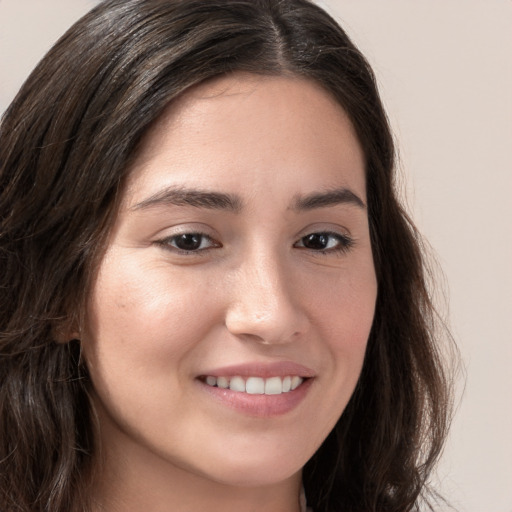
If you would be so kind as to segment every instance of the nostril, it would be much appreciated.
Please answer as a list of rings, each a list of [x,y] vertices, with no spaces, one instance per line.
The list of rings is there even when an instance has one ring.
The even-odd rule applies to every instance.
[[[239,304],[229,309],[226,315],[225,322],[225,326],[230,333],[246,341],[258,342],[265,345],[287,343],[297,340],[306,330],[307,318],[302,310],[289,303],[277,304],[275,303],[265,310],[253,311],[247,304],[243,305]]]

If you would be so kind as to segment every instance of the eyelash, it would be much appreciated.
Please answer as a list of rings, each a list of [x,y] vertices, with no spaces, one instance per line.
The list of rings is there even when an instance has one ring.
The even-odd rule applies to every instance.
[[[196,255],[199,253],[204,254],[208,252],[212,249],[221,247],[222,245],[219,243],[214,241],[214,239],[205,233],[199,232],[187,232],[176,234],[156,242],[163,247],[168,250],[175,250],[178,254],[189,255]],[[199,248],[193,250],[189,250],[178,247],[172,245],[173,241],[175,242],[179,237],[200,237],[201,241]],[[206,240],[211,241],[211,246],[202,248],[201,247],[202,243]]]
[[[327,255],[347,253],[354,245],[354,240],[347,235],[329,231],[318,231],[302,236],[294,245],[294,247],[310,251],[316,255]],[[192,231],[177,234],[155,242],[168,250],[176,251],[179,255],[192,255],[205,254],[213,249],[222,247],[222,244],[218,243],[206,233]],[[318,236],[328,237],[336,239],[336,246],[323,249],[311,249],[304,245],[304,241],[309,237],[313,237]],[[176,240],[180,237],[199,237],[199,247],[192,249],[184,249],[176,246]],[[211,245],[208,247],[201,247],[204,241],[209,241]],[[300,243],[303,245],[298,245]]]
[[[319,231],[310,233],[300,238],[294,245],[296,247],[302,248],[306,250],[310,249],[313,253],[322,255],[337,254],[342,254],[348,252],[352,248],[354,244],[354,240],[347,235],[329,231]],[[336,247],[329,247],[325,249],[316,249],[318,250],[311,249],[303,245],[297,247],[297,243],[300,242],[304,243],[304,240],[308,238],[308,237],[318,236],[329,237],[336,239],[337,243]]]

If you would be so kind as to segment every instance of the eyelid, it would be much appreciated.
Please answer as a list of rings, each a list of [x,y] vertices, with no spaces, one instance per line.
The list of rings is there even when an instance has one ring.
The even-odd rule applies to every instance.
[[[320,229],[312,229],[303,235],[295,242],[294,247],[304,250],[306,250],[314,254],[324,255],[337,254],[337,255],[348,252],[353,246],[355,242],[353,238],[349,234],[340,232],[330,229]],[[336,247],[334,247],[323,249],[313,249],[305,246],[303,241],[307,237],[315,234],[331,236],[337,239],[338,243]],[[303,245],[298,245],[300,243]]]
[[[215,234],[211,235],[211,229],[203,225],[199,226],[195,225],[179,225],[174,227],[171,231],[160,237],[152,242],[171,252],[178,255],[188,255],[199,256],[208,253],[210,250],[223,247],[222,243],[218,241],[219,236]],[[354,238],[349,234],[347,229],[340,227],[333,228],[332,226],[310,225],[299,234],[293,247],[318,255],[339,254],[346,253],[354,246]],[[324,235],[336,239],[336,243],[334,247],[316,248],[305,245],[304,241],[307,237],[314,235]],[[177,238],[184,235],[197,235],[203,239],[198,248],[188,249],[184,249],[176,246],[175,242]],[[204,241],[208,242],[208,247],[202,247]]]
[[[193,226],[180,226],[178,229],[161,237],[153,242],[168,251],[178,255],[191,255],[198,256],[206,253],[213,249],[222,247],[221,243],[217,241],[215,237],[202,228],[196,228]],[[197,235],[206,239],[210,242],[210,246],[191,250],[181,249],[172,244],[175,239],[184,235]]]

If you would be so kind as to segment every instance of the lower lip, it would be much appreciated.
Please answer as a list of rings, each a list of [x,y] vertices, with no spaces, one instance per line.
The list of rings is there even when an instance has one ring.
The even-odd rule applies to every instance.
[[[265,418],[280,416],[290,412],[298,406],[303,401],[311,386],[313,379],[308,377],[296,390],[274,395],[256,394],[250,394],[217,387],[210,386],[199,380],[197,381],[208,394],[217,401],[230,408],[245,414],[256,417]]]

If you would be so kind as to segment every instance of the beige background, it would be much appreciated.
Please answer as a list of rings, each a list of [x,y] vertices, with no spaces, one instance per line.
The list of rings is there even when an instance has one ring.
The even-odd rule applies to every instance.
[[[508,0],[325,0],[319,2],[337,18],[373,64],[398,141],[409,204],[417,223],[432,244],[444,269],[450,293],[450,314],[454,335],[460,346],[467,370],[466,387],[439,472],[439,487],[461,512],[512,512],[512,300],[512,51],[512,2]],[[4,110],[29,72],[50,46],[73,21],[95,4],[95,0],[0,0],[0,113]]]

